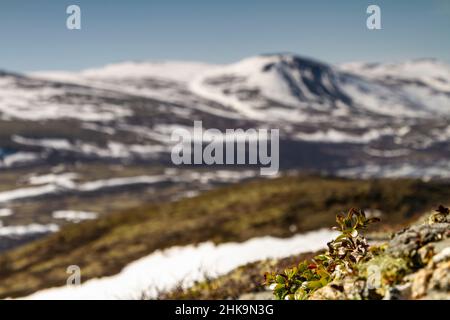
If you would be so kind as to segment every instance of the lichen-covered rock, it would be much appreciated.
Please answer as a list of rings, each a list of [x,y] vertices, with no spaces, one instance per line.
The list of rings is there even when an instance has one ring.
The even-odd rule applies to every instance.
[[[411,298],[411,295],[412,285],[410,282],[406,282],[406,283],[398,285],[393,285],[395,286],[390,287],[386,290],[384,295],[383,298],[385,300],[406,300]]]
[[[431,262],[427,267],[418,271],[411,276],[412,288],[412,298],[416,299],[420,298],[425,299],[431,299],[442,298],[449,299],[450,291],[450,260],[437,263]]]
[[[347,296],[344,290],[344,285],[343,287],[342,281],[334,281],[326,286],[319,289],[312,293],[310,297],[309,296],[309,300],[343,300],[347,299]]]
[[[364,293],[367,292],[367,283],[362,279],[350,277],[340,280],[335,280],[326,286],[319,289],[310,295],[309,300],[360,300],[365,298]]]
[[[435,291],[449,293],[450,291],[450,260],[437,264],[434,270],[428,286],[428,291],[430,292]]]
[[[412,262],[421,265],[426,264],[429,257],[429,253],[424,254],[426,250],[423,248],[421,253],[419,250],[427,245],[427,244],[444,240],[450,236],[450,223],[446,222],[440,222],[438,223],[415,225],[409,228],[403,230],[394,235],[394,236],[388,244],[387,253],[395,257],[402,258],[408,258],[412,260]]]
[[[412,298],[416,299],[426,295],[429,281],[433,273],[433,271],[429,269],[422,269],[418,271],[411,277],[412,279]]]
[[[433,243],[433,247],[435,254],[432,259],[433,262],[438,263],[442,261],[446,261],[446,260],[450,259],[450,238],[441,241],[434,244]]]
[[[344,300],[346,299],[346,295],[343,288],[342,284],[338,283],[331,283],[326,286],[319,289],[312,293],[310,297],[307,299],[312,300]]]
[[[391,256],[387,254],[381,254],[362,264],[361,265],[359,270],[362,277],[363,276],[371,287],[378,287],[390,286],[397,283],[408,273],[409,269],[406,260],[402,258],[396,258]]]

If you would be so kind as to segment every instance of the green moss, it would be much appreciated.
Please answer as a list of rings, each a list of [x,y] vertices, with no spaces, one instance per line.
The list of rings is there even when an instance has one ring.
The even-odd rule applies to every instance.
[[[402,258],[395,258],[387,254],[382,254],[372,258],[368,261],[363,263],[358,266],[359,272],[359,276],[366,280],[366,281],[373,282],[372,286],[391,286],[400,283],[406,274],[410,272],[408,265],[408,261]]]

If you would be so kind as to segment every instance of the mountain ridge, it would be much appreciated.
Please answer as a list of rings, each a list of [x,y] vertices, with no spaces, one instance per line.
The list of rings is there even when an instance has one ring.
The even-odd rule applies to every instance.
[[[376,72],[365,74],[370,65],[358,63],[334,66],[290,53],[253,56],[229,65],[212,65],[196,62],[127,62],[70,73],[33,73],[28,75],[4,74],[0,79],[0,119],[3,129],[0,133],[0,147],[12,147],[25,152],[40,150],[40,154],[49,151],[65,158],[69,152],[80,159],[110,152],[113,145],[124,150],[121,154],[132,155],[127,145],[133,146],[133,150],[148,150],[147,154],[141,152],[138,158],[164,158],[167,163],[169,128],[192,126],[194,120],[201,119],[205,128],[244,128],[279,127],[281,143],[290,145],[291,154],[282,156],[287,163],[298,163],[298,167],[311,169],[300,160],[302,149],[311,146],[320,154],[310,156],[325,159],[327,154],[343,155],[334,166],[343,168],[367,165],[384,165],[389,158],[389,165],[402,165],[403,160],[415,166],[428,166],[447,157],[450,134],[448,123],[450,116],[450,95],[443,91],[438,92],[432,75],[446,72],[439,61],[422,60],[412,63],[418,65],[420,70],[426,66],[430,69],[421,83],[416,80],[418,71],[410,70],[411,80],[392,78],[390,65],[376,64]],[[329,165],[314,163],[310,165],[319,170],[330,169]],[[75,147],[61,150],[55,146],[64,144]],[[404,69],[413,62],[405,62],[397,68]],[[69,122],[73,131],[61,130]],[[47,144],[47,140],[59,140],[58,144]],[[35,141],[34,145],[20,143],[20,141]],[[355,162],[352,155],[362,158]]]

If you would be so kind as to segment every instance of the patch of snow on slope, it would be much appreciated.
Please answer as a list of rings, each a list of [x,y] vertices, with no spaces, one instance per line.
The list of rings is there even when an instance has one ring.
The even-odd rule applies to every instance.
[[[281,258],[296,254],[322,249],[338,233],[327,230],[320,230],[294,236],[286,239],[282,239],[271,237],[264,237],[254,238],[242,243],[227,243],[216,245],[210,242],[202,243],[197,246],[192,245],[157,251],[128,265],[118,274],[114,276],[90,280],[79,286],[69,286],[42,290],[25,298],[29,299],[119,299],[139,299],[143,294],[154,299],[159,292],[173,289],[180,283],[186,286],[192,285],[196,281],[202,281],[206,276],[215,277],[225,274],[235,268],[250,262],[271,258]]]
[[[111,188],[132,185],[153,184],[170,179],[164,175],[156,176],[144,176],[104,179],[81,183],[76,183],[72,180],[75,176],[69,173],[70,174],[54,175],[48,175],[37,177],[32,177],[30,181],[35,184],[47,183],[36,187],[29,187],[0,192],[0,203],[2,203],[24,199],[38,197],[46,195],[55,194],[67,191],[92,192],[105,188]]]
[[[397,63],[371,63],[355,62],[342,64],[340,67],[341,70],[359,74],[365,77],[376,79],[390,78],[411,81],[415,80],[423,83],[439,91],[443,91],[450,92],[450,67],[448,64],[432,59],[418,59]]]
[[[393,117],[424,117],[431,116],[427,109],[419,108],[418,102],[410,99],[410,97],[398,89],[396,90],[388,86],[382,85],[362,79],[349,77],[347,82],[341,84],[342,89],[350,96],[351,96],[354,103],[359,106],[360,109],[369,111],[375,114]]]
[[[97,218],[97,213],[83,211],[67,210],[60,210],[52,213],[52,217],[55,219],[61,219],[77,223],[81,221],[88,220],[92,220]]]
[[[15,135],[11,138],[15,142],[23,145],[36,146],[48,149],[70,151],[76,153],[80,153],[89,156],[95,156],[105,158],[129,158],[134,156],[139,157],[153,157],[160,153],[170,152],[170,148],[164,146],[152,144],[153,145],[140,145],[136,144],[126,145],[119,142],[109,141],[105,147],[98,147],[98,146],[80,141],[71,142],[65,139],[53,139],[48,138],[40,139],[33,139]]]
[[[55,102],[55,100],[65,96],[68,92],[66,87],[58,88],[50,87],[51,83],[35,86],[19,85],[16,83],[17,79],[13,77],[0,78],[0,113],[3,119],[7,120],[12,118],[36,121],[42,120],[70,118],[85,121],[110,121],[115,119],[132,115],[131,111],[119,105],[106,104],[98,105],[81,102],[74,104],[59,102]]]
[[[362,178],[364,179],[376,177],[397,178],[402,178],[406,177],[420,179],[427,181],[431,179],[450,179],[450,164],[447,160],[442,162],[438,162],[426,165],[404,164],[386,165],[370,164],[362,166],[338,170],[337,175],[339,176],[355,178]]]
[[[31,224],[27,225],[9,226],[4,226],[0,225],[0,237],[21,236],[34,234],[54,232],[58,232],[59,228],[56,224],[45,224],[47,225],[39,224]]]
[[[132,177],[116,178],[100,180],[79,184],[76,189],[83,192],[89,192],[99,190],[104,188],[108,188],[124,186],[130,185],[145,184],[152,184],[168,180],[167,177],[163,175],[157,176],[144,176]]]
[[[3,157],[3,159],[0,159],[0,168],[5,167],[12,167],[12,166],[24,164],[33,162],[39,159],[40,159],[40,155],[38,153],[28,152],[17,152]]]
[[[365,63],[357,62],[344,64],[339,67],[340,71],[346,72],[361,77],[358,81],[346,85],[345,90],[358,102],[374,112],[381,112],[387,115],[426,117],[439,115],[450,116],[449,102],[450,98],[450,66],[442,62],[430,59],[422,59],[396,63]]]
[[[295,138],[305,141],[323,142],[336,143],[366,143],[371,141],[376,140],[383,136],[389,135],[393,135],[395,131],[389,127],[384,129],[372,129],[364,133],[358,135],[348,133],[334,129],[328,129],[324,131],[317,131],[313,133],[299,133],[295,134]]]
[[[0,217],[7,217],[13,215],[13,213],[12,209],[6,208],[0,208]]]
[[[119,63],[111,64],[98,68],[94,68],[72,73],[61,71],[47,71],[35,72],[30,75],[48,78],[56,80],[62,80],[69,81],[80,77],[87,78],[130,79],[135,79],[156,78],[169,80],[177,82],[187,82],[199,74],[216,67],[215,65],[198,62],[176,61],[148,62],[140,62],[129,61]]]
[[[78,174],[69,172],[68,173],[58,174],[35,175],[31,176],[28,180],[29,185],[55,184],[62,186],[66,186],[68,188],[70,188],[74,186],[74,184],[73,180],[77,179],[78,178]]]
[[[73,180],[77,178],[77,175],[72,173],[52,174],[37,176],[32,176],[27,181],[36,187],[28,187],[5,191],[0,192],[0,203],[4,203],[19,200],[73,191],[82,192],[93,192],[108,188],[115,188],[134,185],[150,185],[162,182],[189,182],[197,180],[203,183],[214,182],[234,182],[253,177],[257,175],[257,171],[246,170],[242,171],[222,170],[217,170],[213,172],[203,173],[192,171],[180,171],[171,169],[167,169],[164,174],[151,176],[149,175],[103,179],[78,183]]]
[[[187,108],[173,108],[172,111],[183,117],[190,117],[190,113],[192,109],[196,109],[200,111],[226,118],[238,119],[240,116],[221,109],[211,105],[211,101],[207,101],[194,94],[188,90],[188,84],[192,79],[205,72],[213,70],[219,66],[200,63],[180,62],[147,63],[125,62],[103,68],[93,69],[77,72],[51,71],[46,71],[30,73],[30,76],[39,79],[58,81],[85,86],[101,90],[105,90],[117,92],[169,102],[176,103]]]
[[[49,139],[51,138],[45,139],[32,139],[23,137],[21,136],[15,135],[11,138],[15,143],[31,146],[37,146],[46,148],[50,149],[63,150],[72,150],[73,148],[72,144],[67,140],[65,139]]]
[[[28,188],[24,188],[7,191],[0,192],[0,203],[10,202],[10,201],[29,198],[37,197],[45,195],[50,194],[56,193],[59,189],[57,185],[51,184],[37,187]]]

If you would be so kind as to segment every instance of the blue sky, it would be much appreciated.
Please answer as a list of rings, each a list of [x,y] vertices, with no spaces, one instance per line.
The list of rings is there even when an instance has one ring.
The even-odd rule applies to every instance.
[[[312,1],[288,0],[132,0],[125,1],[99,0],[0,0],[0,69],[23,71],[62,69],[74,70],[126,60],[193,60],[217,63],[229,63],[245,57],[262,53],[292,52],[333,63],[349,61],[394,61],[413,58],[432,57],[450,62],[450,0],[347,0],[316,0]],[[82,12],[82,30],[72,31],[66,29],[66,7],[72,4],[80,5]],[[366,9],[369,4],[378,4],[382,11],[382,30],[370,31],[366,28]]]

